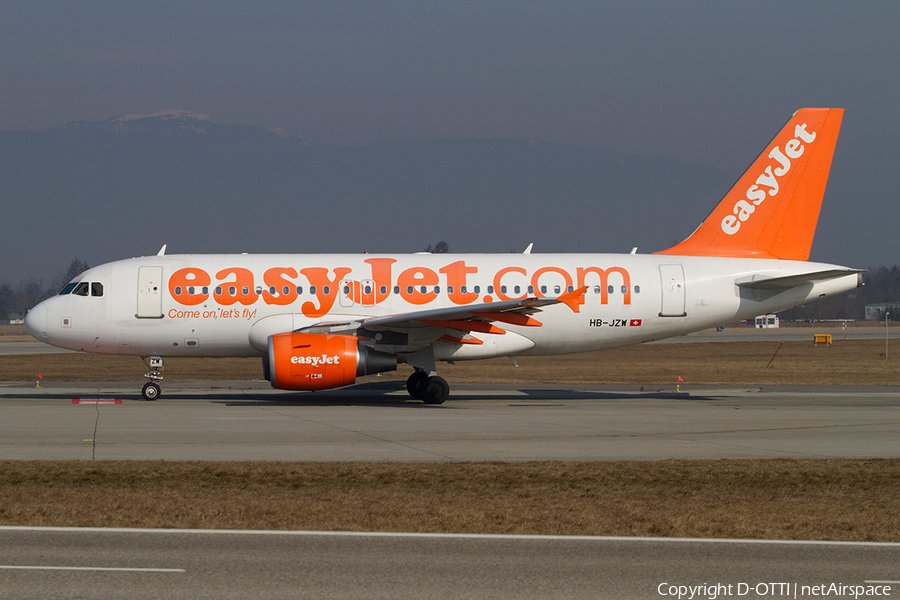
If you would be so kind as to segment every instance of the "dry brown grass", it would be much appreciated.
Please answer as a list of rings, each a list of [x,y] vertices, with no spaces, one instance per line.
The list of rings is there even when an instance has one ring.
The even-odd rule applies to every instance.
[[[0,342],[15,341],[36,341],[27,331],[24,325],[18,324],[19,325],[0,324]]]
[[[896,499],[900,477],[900,460],[778,460],[745,460],[577,463],[564,462],[431,464],[359,463],[38,462],[7,461],[0,464],[0,524],[7,525],[448,532],[892,541],[900,541],[900,504]]]
[[[508,359],[440,364],[439,371],[449,382],[603,383],[674,384],[680,375],[686,384],[725,384],[900,385],[900,350],[884,359],[884,342],[872,340],[836,340],[832,346],[814,346],[812,342],[786,342],[770,366],[766,367],[780,345],[778,341],[649,344],[575,355],[518,358],[520,368],[514,368]],[[45,381],[138,381],[147,370],[139,358],[86,354],[48,354],[38,355],[0,356],[0,381],[29,381],[42,372]],[[167,381],[239,380],[262,379],[261,359],[166,358],[164,375]],[[405,379],[411,371],[402,365],[398,372],[385,374],[380,380]]]

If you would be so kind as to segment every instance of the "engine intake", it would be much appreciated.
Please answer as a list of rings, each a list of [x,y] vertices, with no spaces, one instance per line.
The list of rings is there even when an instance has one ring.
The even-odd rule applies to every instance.
[[[292,390],[311,390],[330,389],[355,383],[357,377],[395,370],[397,366],[397,355],[373,350],[365,346],[357,337],[331,334],[280,333],[268,337],[268,378],[274,388]]]

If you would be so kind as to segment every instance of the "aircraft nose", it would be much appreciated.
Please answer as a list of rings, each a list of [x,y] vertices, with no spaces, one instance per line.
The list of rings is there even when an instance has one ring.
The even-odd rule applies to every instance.
[[[48,314],[48,309],[43,301],[30,310],[25,317],[25,324],[26,328],[31,335],[41,341],[47,342],[48,338],[47,330]]]

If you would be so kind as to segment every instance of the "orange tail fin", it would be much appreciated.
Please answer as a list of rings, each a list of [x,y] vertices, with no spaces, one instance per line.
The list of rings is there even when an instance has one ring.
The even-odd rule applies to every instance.
[[[797,260],[808,260],[843,113],[843,108],[805,108],[797,111],[696,231],[687,240],[655,254],[699,256],[774,258]]]

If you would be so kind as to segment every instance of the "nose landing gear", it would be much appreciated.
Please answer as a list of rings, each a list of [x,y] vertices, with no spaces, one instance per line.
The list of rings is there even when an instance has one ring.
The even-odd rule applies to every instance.
[[[163,379],[161,372],[163,369],[163,358],[159,356],[151,356],[148,364],[146,357],[141,357],[148,366],[149,372],[144,376],[152,380],[143,385],[142,391],[142,397],[148,401],[154,401],[160,396],[161,390],[160,386],[157,382]]]

